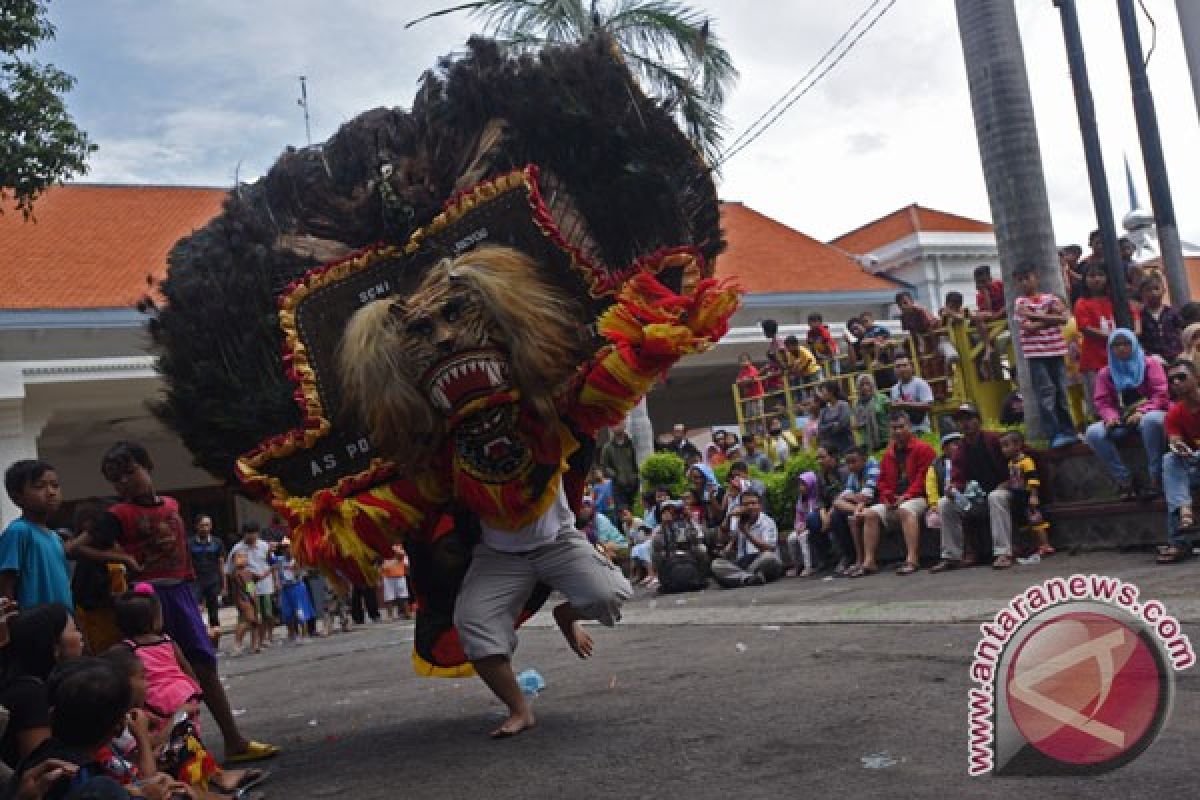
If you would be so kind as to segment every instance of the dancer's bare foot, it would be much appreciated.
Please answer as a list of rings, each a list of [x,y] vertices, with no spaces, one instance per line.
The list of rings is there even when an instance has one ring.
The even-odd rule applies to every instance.
[[[495,739],[510,738],[536,726],[536,722],[532,711],[527,709],[526,711],[513,713],[497,728],[489,734],[490,738]]]
[[[585,659],[591,656],[593,651],[593,640],[583,627],[569,603],[563,603],[554,609],[553,614],[562,634],[573,651],[581,658]]]

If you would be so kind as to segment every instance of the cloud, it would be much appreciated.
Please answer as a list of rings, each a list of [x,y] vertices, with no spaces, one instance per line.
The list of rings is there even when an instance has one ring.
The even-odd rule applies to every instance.
[[[848,136],[846,140],[847,148],[850,155],[866,155],[881,150],[886,146],[887,138],[884,134],[876,132],[858,132]]]

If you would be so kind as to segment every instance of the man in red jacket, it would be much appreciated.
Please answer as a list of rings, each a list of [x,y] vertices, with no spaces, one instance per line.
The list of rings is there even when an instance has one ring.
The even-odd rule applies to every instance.
[[[932,447],[914,436],[911,421],[905,411],[893,411],[889,418],[891,442],[884,454],[876,493],[881,503],[862,510],[864,537],[864,559],[862,564],[850,573],[851,577],[860,577],[876,573],[878,569],[876,557],[881,531],[901,529],[906,548],[906,561],[896,572],[900,575],[909,575],[918,570],[918,551],[921,520],[927,508],[925,485],[927,471],[937,456]]]
[[[986,510],[993,542],[993,568],[1004,569],[1012,566],[1012,495],[1006,485],[1009,476],[1008,461],[1001,451],[999,435],[982,429],[980,413],[974,405],[965,402],[955,410],[953,416],[963,435],[963,440],[952,461],[950,482],[938,506],[942,522],[941,539],[941,561],[930,570],[936,573],[964,566],[974,566],[974,557],[964,559],[963,519],[974,512],[984,513],[985,509],[976,507],[962,494],[973,481],[986,496]]]

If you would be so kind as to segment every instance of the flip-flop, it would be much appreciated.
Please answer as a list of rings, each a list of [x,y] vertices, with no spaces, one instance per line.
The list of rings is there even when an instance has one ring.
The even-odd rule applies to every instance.
[[[226,763],[246,763],[264,760],[274,757],[280,753],[282,749],[277,746],[252,740],[248,742],[245,750],[239,753],[227,755],[225,759]]]
[[[897,575],[905,576],[910,575],[919,570],[919,566],[911,562],[906,562],[895,571]]]
[[[247,790],[260,785],[270,778],[272,774],[270,770],[252,768],[246,770],[246,774],[242,778],[237,785],[235,789],[242,790]]]

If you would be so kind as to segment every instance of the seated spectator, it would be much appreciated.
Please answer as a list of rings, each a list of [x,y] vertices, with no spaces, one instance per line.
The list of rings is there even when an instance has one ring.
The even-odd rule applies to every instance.
[[[723,437],[724,451],[725,461],[728,462],[740,460],[744,460],[745,451],[737,434],[731,431],[725,431]]]
[[[723,445],[714,441],[705,445],[703,463],[704,466],[711,470],[725,463],[726,459]],[[714,440],[721,432],[713,432]]]
[[[927,433],[931,431],[930,412],[935,399],[932,390],[926,381],[916,376],[912,360],[907,356],[901,356],[895,359],[894,366],[897,381],[891,390],[891,411],[904,411],[909,418],[913,431],[920,433]]]
[[[1002,405],[1000,417],[999,421],[1002,426],[1014,426],[1023,424],[1024,420],[1024,402],[1023,397],[1019,391],[1013,391],[1007,395]]]
[[[1154,273],[1143,279],[1138,294],[1142,302],[1141,317],[1142,332],[1139,338],[1142,345],[1147,354],[1157,356],[1168,364],[1175,360],[1182,353],[1183,347],[1182,341],[1183,323],[1180,314],[1164,302],[1165,287],[1161,275]]]
[[[865,328],[860,317],[851,317],[845,324],[845,331],[844,335],[850,360],[850,366],[852,370],[865,364],[861,345],[865,335]]]
[[[799,403],[800,415],[796,421],[797,436],[804,450],[810,451],[817,446],[818,426],[818,418],[819,406],[814,394],[801,398]]]
[[[856,378],[858,395],[852,413],[852,425],[858,436],[859,442],[870,452],[876,452],[887,446],[889,428],[888,421],[889,409],[886,396],[878,391],[873,375],[865,373]],[[839,452],[844,452],[848,447]]]
[[[861,324],[863,332],[859,347],[865,364],[870,368],[888,364],[892,361],[891,342],[891,333],[887,328],[875,322],[873,314],[869,311],[862,311],[858,318]]]
[[[115,667],[101,659],[86,658],[70,668],[56,672],[46,687],[47,703],[53,706],[53,712],[48,716],[47,735],[21,764],[9,787],[15,787],[26,774],[49,761],[66,766],[61,777],[52,783],[41,796],[53,800],[81,797],[98,798],[127,798],[131,795],[121,786],[106,775],[102,761],[104,751],[113,737],[121,731],[130,706],[130,686]],[[164,800],[175,797],[189,797],[187,787],[164,777],[143,788],[140,796]]]
[[[819,409],[817,415],[817,440],[819,446],[838,452],[842,452],[855,445],[853,430],[851,410],[842,393],[840,381],[831,380],[818,385],[815,395]]]
[[[822,314],[818,312],[810,312],[807,318],[809,327],[806,336],[806,343],[809,350],[816,356],[826,375],[841,374],[838,345],[828,326],[824,324]]]
[[[625,538],[606,516],[597,512],[590,498],[584,498],[576,515],[576,528],[583,533],[591,544],[604,551],[610,559],[618,563],[627,559],[629,552],[629,543]]]
[[[731,510],[721,528],[725,543],[720,557],[712,561],[711,568],[714,578],[723,589],[754,585],[762,585],[777,580],[783,574],[783,564],[777,552],[778,534],[775,522],[763,511],[761,494],[753,489],[745,489],[740,496],[740,503]]]
[[[674,423],[672,430],[672,436],[666,447],[666,450],[673,453],[686,461],[689,455],[699,455],[699,451],[693,443],[687,438],[686,431],[686,427],[681,423]]]
[[[975,323],[977,335],[984,345],[980,366],[984,380],[992,380],[1001,378],[999,359],[1000,352],[1005,346],[1004,338],[1009,335],[998,336],[993,340],[989,327],[991,322],[1005,319],[1006,310],[1003,281],[993,279],[990,265],[981,265],[974,270],[974,280],[976,288],[976,310],[971,318]]]
[[[907,413],[893,410],[890,420],[891,443],[885,452],[881,466],[878,488],[878,503],[863,511],[863,563],[849,575],[853,577],[861,577],[878,573],[877,553],[881,533],[899,529],[903,535],[906,551],[906,560],[897,571],[898,575],[910,575],[919,569],[919,538],[921,525],[927,506],[925,491],[926,472],[937,456],[932,447],[914,436],[913,426]]]
[[[23,611],[8,622],[9,642],[5,651],[5,667],[0,689],[0,703],[9,713],[8,723],[0,739],[0,759],[15,769],[51,736],[50,702],[47,692],[47,679],[58,664],[81,657],[83,649],[82,638],[65,606],[58,604],[36,606]]]
[[[836,573],[851,576],[860,569],[864,559],[863,538],[863,523],[867,509],[874,504],[878,496],[878,482],[880,475],[880,465],[860,445],[846,451],[844,458],[844,487],[833,503],[830,523],[834,541],[834,549],[839,561]]]
[[[951,481],[953,456],[962,444],[962,433],[952,432],[941,437],[941,454],[929,468],[926,478],[926,493],[928,504],[925,519],[926,528],[941,531],[941,522],[939,503]]]
[[[635,585],[652,589],[657,589],[659,585],[655,561],[655,544],[653,534],[659,526],[659,519],[663,505],[674,501],[670,492],[666,487],[659,487],[647,497],[643,495],[643,504],[646,509],[644,516],[642,530],[644,537],[630,547],[630,556],[631,572],[640,571],[643,575],[633,575],[637,580]]]
[[[654,553],[654,570],[657,577],[650,581],[646,586],[667,593],[699,590],[705,588],[709,571],[709,553],[702,528],[685,510],[680,504],[669,500],[661,505],[658,512],[661,521],[652,538]]]
[[[790,565],[785,574],[791,578],[798,574],[802,577],[809,577],[816,574],[817,570],[813,552],[814,541],[821,533],[825,526],[825,520],[821,512],[821,500],[816,473],[810,471],[802,473],[797,479],[797,499],[793,524],[795,530],[787,537]]]
[[[615,509],[614,492],[612,480],[607,476],[602,468],[597,467],[592,470],[590,482],[589,498],[598,512],[607,516],[613,513]]]
[[[739,397],[742,403],[742,412],[747,421],[756,421],[764,416],[763,398],[765,391],[763,383],[759,372],[748,353],[743,352],[739,356],[739,371],[736,377]]]
[[[744,459],[748,466],[761,472],[771,472],[771,467],[770,460],[766,454],[761,451],[758,438],[754,435],[748,435],[743,438],[744,455]]]
[[[711,500],[715,498],[717,507],[720,514],[715,524],[719,526],[726,518],[729,512],[740,503],[741,493],[746,490],[753,490],[761,495],[765,495],[765,488],[762,482],[749,476],[748,466],[744,462],[733,462],[727,474],[726,487],[715,487],[715,496],[711,491],[706,495],[706,499]]]
[[[800,445],[794,434],[790,431],[784,429],[782,422],[779,418],[772,418],[769,423],[765,446],[768,457],[774,469],[778,470],[783,468],[794,453],[798,452]]]
[[[919,353],[927,354],[931,351],[929,337],[939,325],[939,320],[930,312],[918,303],[911,292],[903,291],[896,294],[895,301],[900,312],[902,330],[908,333],[913,339]]]
[[[1003,453],[1008,460],[1009,478],[1006,485],[1012,495],[1011,509],[1014,520],[1025,523],[1034,534],[1037,544],[1036,554],[1041,558],[1048,557],[1057,552],[1049,543],[1049,524],[1041,513],[1041,480],[1034,460],[1027,450],[1024,434],[1018,430],[1010,430],[1001,435],[1001,445]]]
[[[1158,552],[1157,564],[1175,564],[1189,559],[1193,553],[1191,538],[1199,529],[1193,508],[1192,489],[1200,485],[1200,386],[1197,382],[1197,368],[1194,362],[1182,357],[1172,363],[1168,373],[1168,379],[1174,399],[1165,420],[1165,429],[1168,441],[1168,451],[1163,460],[1165,490],[1168,510],[1167,519],[1167,545]]]
[[[1119,328],[1110,334],[1108,341],[1108,365],[1100,370],[1095,378],[1094,401],[1100,421],[1088,426],[1085,438],[1088,445],[1096,454],[1118,486],[1122,500],[1152,499],[1160,494],[1162,482],[1162,459],[1166,450],[1165,417],[1170,402],[1165,371],[1157,359],[1146,357],[1138,340],[1130,330]],[[1146,454],[1150,485],[1141,485],[1124,463],[1115,442],[1121,439],[1135,434],[1140,436]]]
[[[962,443],[952,458],[951,479],[939,504],[941,524],[941,561],[930,570],[936,573],[974,564],[974,559],[964,559],[963,521],[967,519],[987,515],[991,531],[995,569],[1012,567],[1012,496],[1005,484],[1009,477],[1008,460],[1003,453],[998,435],[983,430],[980,415],[976,407],[968,403],[958,407],[952,416],[963,435]],[[987,499],[972,500],[969,488],[978,487],[976,497]]]

